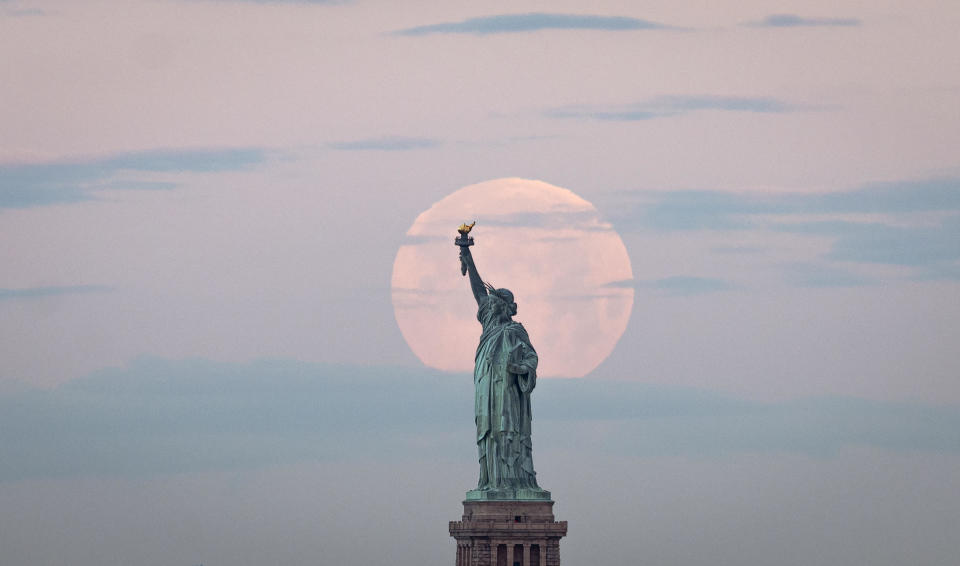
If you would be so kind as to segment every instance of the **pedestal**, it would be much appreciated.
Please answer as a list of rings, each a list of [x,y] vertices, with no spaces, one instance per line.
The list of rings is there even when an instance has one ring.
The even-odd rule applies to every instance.
[[[518,500],[469,500],[463,502],[464,513],[461,521],[450,521],[449,526],[450,535],[455,538],[457,545],[456,566],[560,566],[559,541],[567,533],[567,521],[554,521],[552,509],[554,501]]]

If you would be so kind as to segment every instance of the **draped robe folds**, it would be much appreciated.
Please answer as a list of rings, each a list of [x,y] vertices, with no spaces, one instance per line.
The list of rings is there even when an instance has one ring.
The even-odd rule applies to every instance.
[[[474,378],[475,386],[475,410],[478,449],[481,471],[478,490],[495,489],[538,488],[532,458],[530,394],[536,382],[537,355],[523,326],[518,322],[498,319],[494,302],[501,300],[493,295],[481,299],[478,314],[483,330],[476,353]],[[521,364],[529,369],[528,373],[518,374],[508,371],[508,364]]]

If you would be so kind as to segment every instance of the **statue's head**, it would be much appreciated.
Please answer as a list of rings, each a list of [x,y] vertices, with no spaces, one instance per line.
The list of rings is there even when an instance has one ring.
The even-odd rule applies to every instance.
[[[509,290],[505,288],[501,288],[499,289],[491,289],[490,294],[497,297],[503,301],[507,317],[511,317],[517,315],[517,305],[514,299],[513,293]]]

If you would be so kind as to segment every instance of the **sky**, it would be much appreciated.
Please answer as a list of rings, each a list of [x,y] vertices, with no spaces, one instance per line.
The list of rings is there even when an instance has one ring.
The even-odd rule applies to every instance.
[[[469,374],[425,367],[403,339],[390,296],[393,262],[420,214],[462,187],[500,178],[536,179],[571,191],[592,205],[624,242],[633,276],[608,285],[634,290],[629,322],[609,357],[581,379],[541,379],[533,396],[535,465],[570,532],[560,545],[564,564],[801,564],[952,565],[960,549],[955,530],[960,518],[960,205],[960,9],[946,2],[863,1],[431,2],[268,0],[0,0],[0,422],[0,562],[6,565],[440,564],[455,556],[446,521],[459,519],[462,496],[477,481]],[[451,242],[450,277],[461,280]]]

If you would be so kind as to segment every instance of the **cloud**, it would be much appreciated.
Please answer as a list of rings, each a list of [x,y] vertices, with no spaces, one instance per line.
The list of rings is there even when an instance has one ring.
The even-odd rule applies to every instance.
[[[893,225],[877,222],[826,221],[812,222],[795,222],[775,224],[768,227],[776,231],[834,237],[835,241],[826,257],[834,260],[912,266],[933,266],[940,263],[960,260],[960,214],[953,214],[934,225],[909,226]]]
[[[105,189],[158,190],[173,188],[172,183],[122,179],[123,172],[169,173],[176,172],[192,172],[203,173],[239,170],[265,161],[265,151],[254,148],[187,150],[162,150],[122,153],[106,157],[80,161],[53,162],[33,164],[0,164],[0,208],[20,208],[94,200],[94,192]]]
[[[960,211],[960,178],[937,178],[935,179],[877,183],[869,184],[854,190],[828,193],[816,195],[796,195],[791,198],[791,204],[798,212],[865,213],[901,213],[943,211]]]
[[[753,27],[845,27],[860,26],[861,20],[854,18],[828,18],[804,17],[793,14],[772,14],[759,21],[749,22],[746,25]]]
[[[382,137],[348,141],[334,142],[328,145],[333,149],[347,151],[403,151],[423,149],[432,149],[442,146],[442,141],[431,138],[401,137]]]
[[[662,290],[672,295],[680,295],[684,296],[701,294],[732,289],[734,286],[725,280],[714,278],[690,276],[673,276],[664,278],[649,280],[641,280],[633,279],[611,282],[606,287],[631,288],[642,288]]]
[[[914,266],[920,266],[960,260],[960,216],[953,216],[932,227],[925,226],[917,227],[892,226],[876,223],[856,224],[858,223],[827,224],[823,232],[836,233],[838,237],[827,257],[834,260]]]
[[[921,266],[912,277],[913,280],[918,281],[955,280],[960,280],[960,262],[955,262],[945,263],[936,263],[929,265]]]
[[[715,246],[710,248],[711,252],[719,254],[740,255],[746,255],[757,254],[765,252],[767,248],[760,246],[735,245],[733,246]]]
[[[804,399],[780,403],[747,403],[739,400],[688,392],[677,397],[658,397],[655,389],[649,392],[657,405],[648,409],[660,412],[660,416],[627,417],[616,420],[616,426],[605,427],[606,436],[597,438],[597,459],[603,454],[713,456],[736,453],[792,453],[819,457],[830,456],[852,447],[871,447],[903,453],[960,453],[960,435],[954,427],[960,423],[960,411],[957,407],[869,401],[855,398],[831,397]],[[624,414],[639,413],[643,409],[622,406],[639,398],[636,393],[624,389],[614,389],[624,398],[619,410]]]
[[[508,213],[485,215],[481,220],[483,225],[505,227],[541,228],[552,230],[562,229],[567,230],[594,231],[607,232],[611,230],[611,225],[603,220],[597,210],[591,208],[586,210],[546,210],[539,212]],[[549,241],[552,235],[539,237],[539,241]]]
[[[174,361],[144,358],[124,367],[105,370],[52,390],[18,390],[0,394],[0,481],[43,477],[97,475],[146,475],[258,467],[312,460],[375,459],[386,467],[399,458],[430,458],[439,451],[451,453],[473,440],[473,395],[469,375],[447,374],[423,368],[316,365],[287,360],[264,360],[246,364],[228,364],[199,360]],[[608,437],[597,437],[581,447],[585,457],[594,457],[612,444],[622,453],[642,457],[666,453],[711,454],[719,452],[784,451],[819,454],[855,444],[896,450],[960,452],[960,407],[876,402],[838,398],[807,399],[781,403],[757,403],[714,392],[619,381],[571,379],[541,381],[534,396],[534,420],[583,436],[598,421],[617,422]]]
[[[456,22],[448,22],[414,27],[396,31],[395,35],[418,36],[441,33],[452,34],[466,34],[481,35],[530,32],[545,30],[587,30],[622,31],[664,29],[668,26],[632,17],[576,14],[525,13],[523,14],[505,14],[472,18]]]
[[[797,111],[805,108],[770,97],[743,97],[703,95],[701,96],[663,96],[632,104],[615,106],[572,105],[547,110],[544,115],[551,118],[569,119],[573,118],[603,121],[641,121],[682,115],[697,111],[724,111],[762,113],[783,113]]]
[[[618,231],[643,230],[673,231],[684,230],[767,230],[834,237],[835,241],[825,259],[910,266],[932,266],[937,263],[960,260],[960,178],[940,178],[936,179],[866,184],[853,190],[819,194],[787,193],[742,194],[710,191],[639,191],[625,196],[627,201],[611,208],[610,218]],[[802,221],[803,215],[836,215],[840,214],[879,214],[902,219],[898,222],[889,221],[857,222],[845,220]],[[934,224],[910,222],[911,215],[934,214],[943,217]],[[934,271],[942,276],[956,271],[951,268],[942,266]],[[859,278],[854,276],[845,280],[851,283]]]
[[[121,180],[98,184],[97,190],[143,190],[156,191],[171,190],[177,187],[179,184],[172,182],[147,181]]]
[[[689,295],[707,293],[729,289],[731,286],[725,281],[714,278],[682,276],[672,276],[654,281],[654,287],[658,289],[665,290],[671,293],[682,295]]]
[[[40,9],[34,8],[9,7],[3,10],[3,14],[9,17],[19,17],[40,16],[45,15],[45,11]],[[0,8],[6,5],[14,4],[9,0],[0,0]]]
[[[857,274],[845,269],[836,268],[832,266],[812,263],[799,263],[785,267],[785,277],[788,282],[798,287],[852,287],[868,285],[876,283],[874,279]]]
[[[292,361],[268,360],[247,364],[226,364],[200,360],[172,361],[144,357],[125,367],[104,370],[52,390],[32,390],[0,394],[0,444],[5,456],[0,461],[0,480],[34,477],[90,475],[139,475],[259,467],[281,462],[333,459],[362,455],[393,457],[407,442],[404,437],[451,426],[460,412],[472,412],[472,399],[458,395],[462,381],[429,369],[350,367],[305,364]]]
[[[738,194],[713,191],[675,191],[669,192],[641,191],[633,194],[645,198],[642,204],[624,203],[612,208],[609,216],[618,230],[649,229],[664,231],[689,230],[727,230],[749,228],[751,224],[739,216],[756,212],[761,205],[751,202],[748,198]]]
[[[12,17],[20,17],[43,16],[47,14],[43,9],[32,8],[30,9],[8,9],[4,12],[7,16]]]
[[[711,191],[637,191],[630,194],[644,199],[645,203],[617,206],[612,216],[622,228],[641,227],[668,230],[724,229],[755,228],[758,224],[749,217],[760,215],[839,214],[903,214],[933,212],[960,212],[960,177],[867,184],[852,190],[812,194],[795,192],[781,193],[748,194]]]
[[[111,291],[111,287],[99,285],[73,285],[71,286],[54,286],[8,289],[0,288],[0,301],[20,299],[27,299],[48,297],[64,295]]]
[[[596,381],[588,379],[550,381],[537,400],[544,419],[561,421],[612,420],[622,425],[616,438],[603,440],[646,453],[676,452],[701,454],[737,451],[790,451],[817,455],[835,451],[844,446],[869,446],[906,451],[939,451],[960,452],[960,406],[872,401],[858,398],[830,396],[769,403],[745,400],[712,391],[652,385],[628,381]]]
[[[208,172],[230,171],[242,169],[263,162],[266,156],[264,150],[256,148],[239,148],[233,149],[198,150],[165,150],[125,153],[100,161],[101,165],[107,169],[165,172],[175,171]]]

